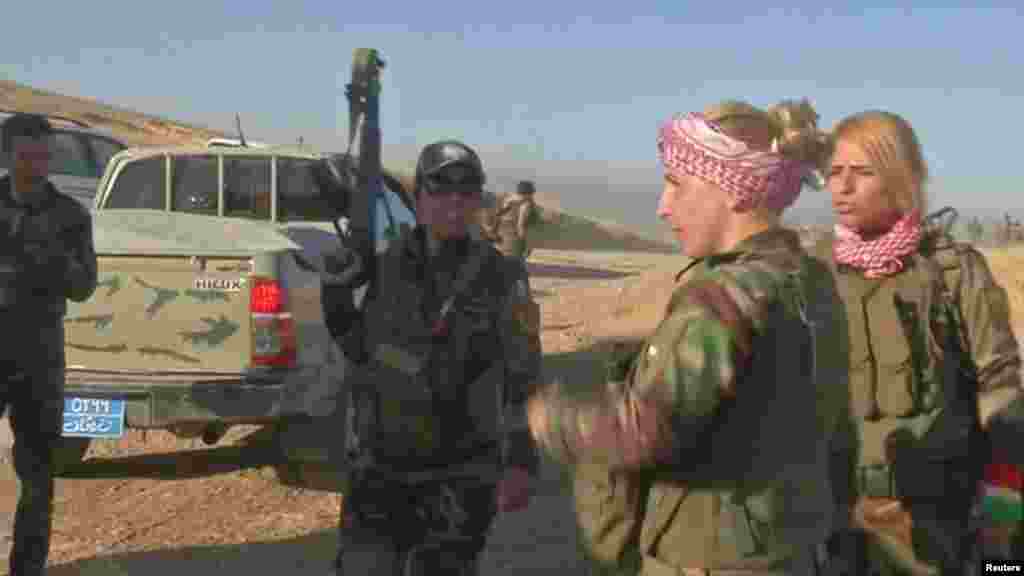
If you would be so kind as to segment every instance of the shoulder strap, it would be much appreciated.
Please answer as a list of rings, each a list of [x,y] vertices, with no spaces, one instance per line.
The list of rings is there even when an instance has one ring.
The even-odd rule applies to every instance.
[[[936,340],[942,343],[944,353],[951,354],[960,360],[955,363],[958,372],[968,374],[972,369],[972,363],[967,356],[968,345],[964,319],[961,310],[959,296],[962,280],[962,272],[964,265],[964,256],[970,248],[968,244],[957,242],[949,235],[941,235],[936,238],[934,243],[927,254],[923,254],[921,260],[931,268],[933,277],[939,284],[942,312],[952,331],[946,338],[938,339],[943,335],[935,334]]]
[[[468,250],[469,254],[457,272],[453,283],[451,292],[442,305],[440,313],[433,329],[435,335],[443,334],[447,331],[449,319],[453,309],[463,302],[465,295],[478,277],[486,260],[488,246],[484,243],[470,241]]]

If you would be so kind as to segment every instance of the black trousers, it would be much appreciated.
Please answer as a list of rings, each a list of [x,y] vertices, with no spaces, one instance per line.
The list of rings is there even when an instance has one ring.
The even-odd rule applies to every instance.
[[[346,496],[339,536],[339,550],[335,565],[338,576],[400,576],[410,551],[417,548],[430,539],[425,524],[432,524],[431,519],[424,520],[417,511],[427,509],[427,517],[438,511],[434,505],[439,486],[415,487],[399,487],[373,481],[369,487],[364,483],[354,486],[351,494]],[[497,514],[496,501],[496,488],[493,484],[461,481],[441,484],[454,499],[462,513],[456,531],[466,538],[423,553],[421,565],[427,575],[476,575],[480,552],[484,549],[490,528]]]
[[[1,326],[6,332],[3,345],[9,347],[0,359],[0,414],[6,408],[14,436],[13,457],[14,468],[19,481],[19,497],[14,521],[13,546],[9,560],[10,576],[34,576],[43,574],[48,556],[52,523],[54,491],[54,449],[60,439],[63,404],[63,385],[64,377],[63,342],[58,346],[48,342],[27,346],[12,346],[11,339],[21,337],[11,334],[10,326]]]

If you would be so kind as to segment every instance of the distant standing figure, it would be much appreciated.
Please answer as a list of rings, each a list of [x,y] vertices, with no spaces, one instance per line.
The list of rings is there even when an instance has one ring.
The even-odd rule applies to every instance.
[[[527,236],[530,222],[537,209],[534,199],[535,186],[532,181],[525,180],[518,183],[516,193],[506,198],[495,217],[495,225],[499,242],[499,249],[505,256],[523,260],[528,257]]]
[[[60,192],[48,181],[49,139],[52,129],[46,118],[18,113],[7,120],[2,127],[3,149],[10,159],[11,172],[0,181],[0,326],[17,328],[18,336],[6,338],[0,350],[0,413],[8,406],[15,439],[13,450],[14,467],[20,482],[20,494],[14,524],[14,543],[10,558],[11,576],[42,575],[48,555],[52,518],[54,482],[54,450],[60,438],[65,361],[63,321],[67,298],[80,303],[90,297],[96,289],[96,258],[93,246],[91,216],[81,204]]]

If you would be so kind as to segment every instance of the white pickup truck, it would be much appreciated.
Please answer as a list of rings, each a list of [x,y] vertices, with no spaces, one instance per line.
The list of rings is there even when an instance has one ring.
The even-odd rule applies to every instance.
[[[120,438],[128,428],[163,429],[215,443],[232,424],[270,424],[336,412],[347,363],[329,335],[321,308],[319,262],[340,243],[335,230],[337,169],[327,156],[296,148],[180,147],[128,149],[115,155],[106,166],[93,205],[94,240],[98,259],[99,287],[86,303],[70,303],[65,322],[67,376],[63,430],[63,460],[83,457],[91,438]],[[396,226],[412,223],[414,217],[401,200],[400,180],[386,175],[378,211],[377,250],[382,251]],[[287,453],[303,460],[325,460],[329,455],[300,443]]]

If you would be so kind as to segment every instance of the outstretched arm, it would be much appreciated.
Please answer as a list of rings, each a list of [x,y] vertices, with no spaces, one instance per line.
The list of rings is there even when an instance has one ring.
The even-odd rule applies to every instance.
[[[543,409],[531,408],[531,426],[541,445],[557,460],[597,462],[614,469],[647,467],[662,463],[675,463],[687,454],[722,402],[734,396],[739,369],[747,361],[750,334],[745,321],[725,322],[711,308],[691,300],[677,307],[661,325],[641,352],[632,376],[624,387],[605,387],[600,393],[585,398],[568,392],[565,386],[552,386],[534,400],[534,406],[543,405]]]

